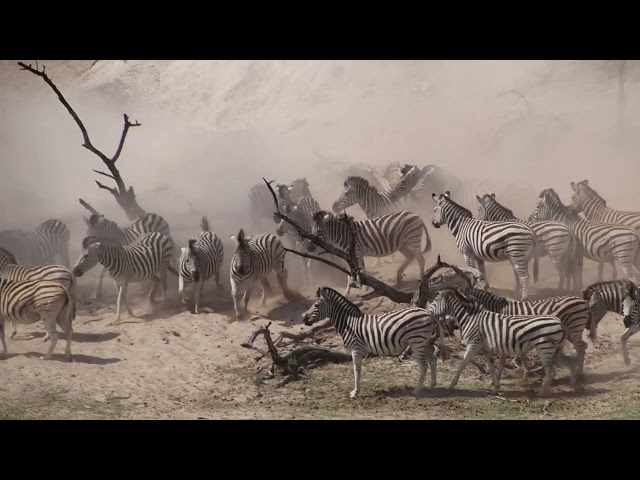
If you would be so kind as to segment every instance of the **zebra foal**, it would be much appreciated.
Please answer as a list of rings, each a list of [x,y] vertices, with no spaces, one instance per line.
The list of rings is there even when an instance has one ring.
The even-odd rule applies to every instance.
[[[50,360],[58,340],[57,324],[62,328],[66,342],[65,356],[68,361],[72,361],[71,342],[73,333],[72,322],[75,317],[75,308],[71,297],[67,289],[59,283],[45,280],[35,281],[19,281],[0,278],[0,337],[2,341],[4,358],[8,352],[5,337],[5,321],[9,320],[14,323],[29,324],[42,320],[51,342],[45,356],[40,358]]]
[[[609,262],[612,267],[614,280],[617,275],[615,261],[619,262],[624,272],[631,281],[638,283],[634,267],[640,267],[640,237],[636,231],[628,227],[593,222],[579,216],[574,209],[563,204],[554,189],[545,189],[540,193],[538,203],[529,220],[557,220],[570,227],[581,242],[584,256],[589,259],[598,263],[598,281],[602,281],[604,263]]]
[[[201,224],[201,232],[189,239],[187,247],[182,247],[179,268],[179,292],[182,297],[182,301],[186,304],[190,291],[194,289],[194,313],[198,315],[202,290],[205,282],[213,276],[219,293],[225,290],[220,281],[220,270],[224,257],[224,248],[222,242],[218,236],[210,231],[207,217],[202,217]],[[185,283],[189,286],[185,289]]]
[[[5,250],[0,247],[0,278],[17,281],[38,281],[43,280],[56,282],[61,284],[68,290],[71,297],[72,305],[75,316],[76,298],[75,292],[76,288],[76,280],[70,269],[61,265],[45,265],[34,267],[28,267],[16,264],[15,257]],[[17,320],[12,321],[12,332],[9,338],[14,338],[17,333]],[[44,342],[50,338],[48,331],[44,338]]]
[[[532,229],[519,222],[490,222],[472,218],[471,212],[451,200],[449,190],[439,196],[432,194],[432,198],[436,204],[432,223],[435,228],[440,228],[442,224],[447,224],[455,239],[456,243],[468,266],[478,268],[486,279],[485,261],[496,262],[509,260],[513,266],[516,279],[516,289],[521,286],[522,301],[528,297],[529,282],[528,262],[534,256],[533,275],[536,282],[538,277],[538,257],[536,245],[536,236]],[[487,280],[487,289],[489,285]]]
[[[291,300],[290,291],[287,284],[288,273],[284,263],[285,250],[280,240],[274,234],[262,234],[252,237],[247,237],[243,229],[240,229],[237,235],[231,235],[231,239],[236,242],[235,252],[231,260],[230,271],[230,281],[235,313],[238,320],[244,317],[247,312],[247,306],[253,289],[256,282],[260,282],[262,290],[261,308],[266,304],[266,297],[271,288],[267,278],[270,273],[275,269],[277,280],[285,298]]]
[[[441,290],[426,309],[430,315],[450,315],[459,328],[463,342],[466,346],[465,354],[456,371],[449,387],[451,389],[455,388],[466,365],[482,350],[488,362],[493,382],[493,394],[497,394],[500,384],[500,379],[494,364],[494,355],[499,355],[499,370],[503,369],[505,356],[517,356],[521,358],[530,350],[535,349],[544,367],[545,377],[539,394],[544,395],[548,392],[554,375],[553,368],[554,363],[565,365],[571,370],[571,386],[577,386],[576,372],[574,364],[562,351],[566,336],[560,320],[556,316],[546,315],[522,316],[501,314],[487,310],[472,296],[468,296],[456,289]]]
[[[569,227],[562,223],[548,220],[532,221],[527,221],[517,218],[510,209],[506,208],[497,201],[494,193],[476,197],[479,204],[478,209],[478,219],[486,221],[518,222],[529,226],[535,234],[538,240],[538,252],[539,258],[548,254],[559,275],[558,289],[563,289],[566,281],[566,288],[570,289],[570,281],[573,280],[573,289],[582,289],[582,280],[583,256],[580,242]]]
[[[434,354],[434,341],[437,323],[433,316],[428,315],[426,309],[411,307],[380,314],[363,314],[359,308],[335,290],[327,287],[318,287],[316,294],[317,300],[302,317],[305,325],[309,326],[328,317],[342,338],[345,346],[352,354],[355,386],[349,397],[355,399],[360,393],[361,367],[363,358],[367,356],[399,356],[410,346],[419,367],[419,379],[413,394],[418,394],[424,387],[427,367],[431,367],[431,388],[435,388],[437,381],[436,369],[437,359]],[[446,345],[443,334],[443,329],[439,328],[440,336],[439,347],[446,359]]]
[[[151,232],[140,236],[135,243],[126,245],[102,240],[92,237],[85,238],[83,242],[84,253],[80,256],[73,270],[75,276],[80,277],[99,262],[109,273],[119,291],[117,302],[116,324],[120,321],[121,313],[121,306],[123,301],[130,317],[135,317],[127,300],[126,295],[128,287],[131,282],[139,282],[149,279],[153,280],[154,284],[148,297],[152,304],[155,300],[155,294],[159,284],[162,290],[163,299],[166,299],[166,292],[167,270],[178,276],[178,272],[171,266],[170,261],[173,255],[173,245],[170,238],[158,232]]]
[[[397,283],[401,283],[404,271],[413,260],[417,261],[420,271],[420,276],[423,275],[425,262],[423,254],[431,250],[431,241],[425,225],[421,217],[406,210],[352,223],[356,233],[356,254],[360,268],[365,271],[364,257],[381,257],[388,256],[399,250],[406,258],[397,271]],[[318,211],[313,216],[314,224],[311,232],[318,235],[332,245],[348,252],[354,233],[342,215],[332,214],[325,211]],[[315,246],[308,240],[306,246],[309,251],[315,251]],[[422,236],[423,230],[426,238],[425,248],[421,249]],[[345,294],[349,296],[351,281],[349,277]]]

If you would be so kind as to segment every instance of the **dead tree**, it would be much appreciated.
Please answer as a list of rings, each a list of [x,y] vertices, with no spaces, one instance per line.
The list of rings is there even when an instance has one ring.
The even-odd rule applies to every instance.
[[[352,356],[348,354],[314,346],[306,346],[298,348],[292,351],[284,356],[280,356],[272,339],[269,328],[272,322],[270,322],[266,325],[253,332],[247,340],[240,345],[243,347],[257,351],[264,356],[270,356],[273,363],[270,372],[273,377],[275,368],[279,369],[283,372],[284,378],[283,383],[287,383],[288,381],[298,379],[302,369],[310,365],[316,366],[325,363],[344,363],[352,361]],[[268,352],[263,351],[253,345],[256,339],[262,335],[264,337],[268,347]]]
[[[83,146],[100,158],[107,168],[109,172],[94,170],[96,173],[111,179],[116,183],[116,187],[109,187],[96,180],[97,187],[109,191],[114,197],[119,205],[124,211],[130,221],[135,220],[147,214],[138,204],[133,187],[127,187],[116,166],[117,161],[121,155],[127,134],[130,128],[140,126],[138,122],[131,123],[128,116],[124,113],[124,125],[119,144],[114,155],[110,158],[92,144],[87,130],[82,121],[50,78],[45,72],[45,66],[40,70],[37,63],[35,68],[22,62],[17,62],[22,70],[26,70],[42,78],[50,87],[75,121],[82,133],[84,142]],[[100,213],[83,200],[79,199],[81,205],[93,213]]]

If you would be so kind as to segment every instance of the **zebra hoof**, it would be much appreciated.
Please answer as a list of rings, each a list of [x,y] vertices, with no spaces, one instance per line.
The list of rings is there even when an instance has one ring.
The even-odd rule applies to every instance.
[[[357,390],[353,390],[350,394],[350,399],[354,400],[358,398],[358,396],[359,392]]]

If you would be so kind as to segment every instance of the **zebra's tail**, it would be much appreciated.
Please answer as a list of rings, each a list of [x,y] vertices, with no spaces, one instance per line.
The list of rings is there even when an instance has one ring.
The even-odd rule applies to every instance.
[[[598,339],[597,330],[597,325],[595,321],[595,316],[594,316],[591,308],[589,308],[589,317],[590,331],[588,336],[592,343],[596,343]]]
[[[425,247],[422,253],[426,253],[430,251],[432,247],[432,245],[430,237],[425,223],[422,220],[422,224],[425,235],[426,242]]]
[[[538,283],[539,271],[539,256],[538,245],[538,241],[536,238],[536,244],[535,242],[533,251],[534,255],[533,274],[533,276],[534,282]]]
[[[63,286],[65,285],[59,285],[64,289],[66,296],[66,301],[65,305],[58,315],[57,323],[61,326],[65,325],[63,328],[65,333],[72,329],[72,322],[76,317],[76,301],[70,290]],[[59,320],[63,320],[62,322]]]

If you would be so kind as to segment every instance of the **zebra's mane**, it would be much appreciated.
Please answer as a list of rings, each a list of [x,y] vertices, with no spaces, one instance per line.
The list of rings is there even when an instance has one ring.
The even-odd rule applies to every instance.
[[[552,207],[557,208],[561,212],[574,216],[578,216],[577,212],[571,207],[564,204],[560,198],[558,194],[553,188],[549,188],[542,191],[539,197],[541,199],[547,199]]]
[[[206,216],[203,216],[201,220],[201,229],[203,232],[210,231],[210,229],[208,219]]]
[[[0,264],[16,264],[18,263],[15,258],[14,255],[7,250],[3,248],[0,247]]]
[[[496,200],[495,195],[496,194],[485,194],[483,198],[483,200],[486,198],[498,208],[500,209],[511,216],[515,216],[512,210],[506,207]]]
[[[98,236],[86,236],[82,241],[82,246],[85,250],[91,245],[98,243],[105,246],[110,247],[122,247],[119,243],[111,240],[107,238]]]
[[[471,295],[467,296],[461,291],[459,287],[453,286],[441,290],[436,293],[435,300],[440,298],[445,299],[448,297],[454,297],[461,302],[464,306],[466,310],[472,311],[476,311],[480,309],[484,309],[484,306],[476,299]]]
[[[453,207],[456,212],[463,213],[470,218],[473,218],[472,212],[461,205],[457,203],[449,197],[448,197],[441,193],[440,198],[441,200],[445,200]]]
[[[352,302],[344,296],[334,289],[329,287],[318,287],[316,294],[317,299],[321,297],[328,301],[332,301],[337,302],[350,309],[355,313],[356,311],[359,315],[363,315],[363,314],[359,307]]]
[[[363,188],[369,189],[379,194],[378,190],[375,186],[370,184],[368,180],[363,177],[359,176],[347,176],[345,180],[345,184],[351,183],[355,186],[360,186]]]
[[[509,304],[509,300],[506,298],[495,294],[486,290],[474,289],[470,291],[471,296],[482,305],[484,306],[483,300],[495,302],[499,302],[499,304],[503,306]]]
[[[587,194],[596,198],[601,201],[604,206],[608,205],[607,204],[606,200],[602,197],[593,189],[589,186],[586,180],[585,181],[581,181],[577,183],[577,186],[578,190],[582,190],[586,191]]]

